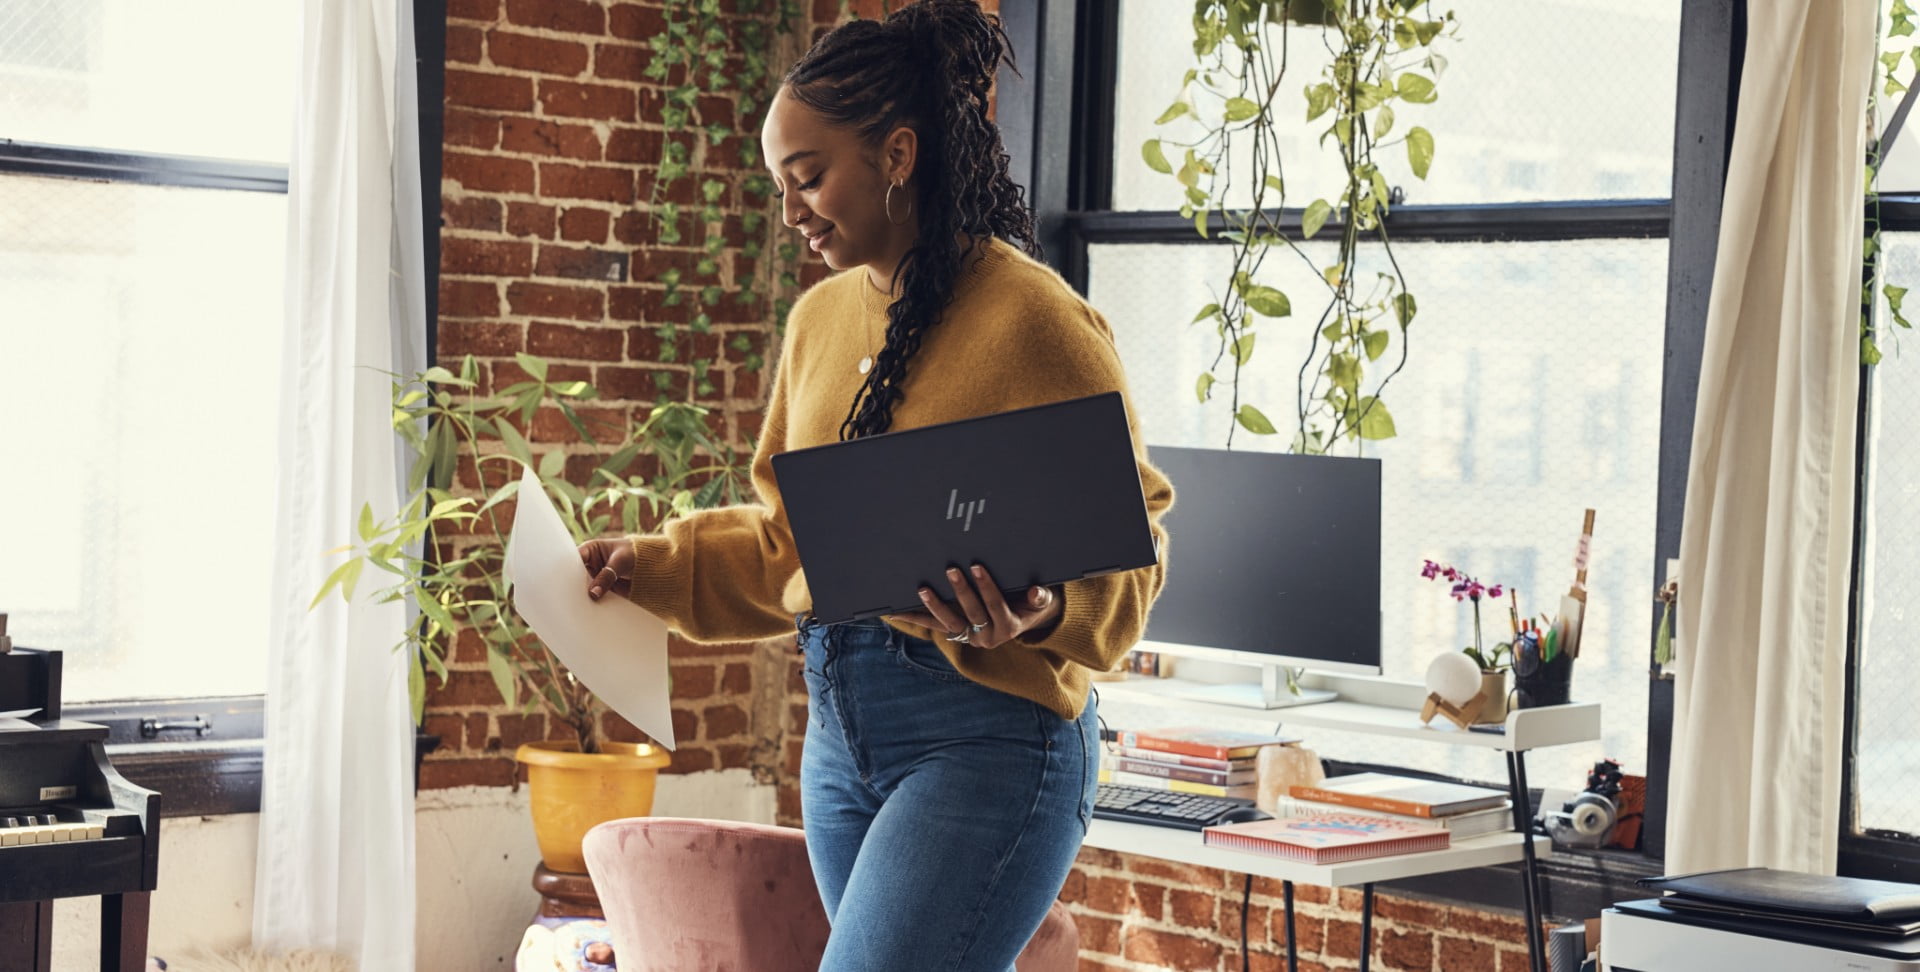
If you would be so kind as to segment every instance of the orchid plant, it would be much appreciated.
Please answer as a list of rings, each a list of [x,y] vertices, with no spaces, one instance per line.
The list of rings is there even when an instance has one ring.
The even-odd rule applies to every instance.
[[[1483,671],[1503,671],[1509,663],[1512,645],[1507,642],[1496,643],[1490,653],[1483,646],[1480,603],[1484,596],[1497,600],[1505,594],[1506,588],[1501,584],[1485,585],[1479,580],[1454,567],[1431,560],[1424,560],[1420,575],[1427,580],[1444,579],[1450,583],[1450,594],[1455,601],[1470,601],[1473,605],[1474,643],[1463,648],[1463,652],[1475,661]]]

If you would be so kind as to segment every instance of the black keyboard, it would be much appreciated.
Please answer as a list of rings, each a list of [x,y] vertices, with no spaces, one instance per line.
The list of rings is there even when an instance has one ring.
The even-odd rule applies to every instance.
[[[1234,811],[1242,811],[1253,806],[1250,800],[1190,794],[1104,782],[1098,784],[1093,816],[1123,822],[1149,824],[1197,831],[1222,822],[1222,817]]]

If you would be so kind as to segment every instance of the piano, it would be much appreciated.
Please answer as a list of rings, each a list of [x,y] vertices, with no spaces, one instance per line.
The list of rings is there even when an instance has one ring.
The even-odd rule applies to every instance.
[[[0,972],[50,972],[53,906],[56,898],[101,895],[100,968],[105,972],[140,972],[145,969],[150,893],[156,888],[161,795],[128,782],[114,769],[105,752],[107,727],[60,718],[60,652],[17,648],[0,652],[0,713],[38,709],[22,721],[0,720]]]

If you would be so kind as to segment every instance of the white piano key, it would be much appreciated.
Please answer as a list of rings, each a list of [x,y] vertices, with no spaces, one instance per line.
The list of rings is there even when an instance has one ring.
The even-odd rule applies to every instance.
[[[11,846],[17,846],[21,844],[21,834],[18,827],[12,827],[10,828],[0,829],[0,847]]]

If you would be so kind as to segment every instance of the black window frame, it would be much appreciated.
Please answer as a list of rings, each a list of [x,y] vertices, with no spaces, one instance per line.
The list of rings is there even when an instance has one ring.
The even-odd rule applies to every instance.
[[[1666,561],[1677,556],[1704,330],[1746,32],[1746,0],[1702,0],[1683,5],[1679,44],[1672,191],[1666,200],[1580,200],[1511,204],[1400,206],[1387,218],[1398,241],[1543,241],[1588,238],[1667,238],[1669,251],[1654,558],[1646,584],[1650,596],[1664,579]],[[1097,243],[1174,243],[1209,246],[1179,214],[1111,211],[1115,82],[1118,46],[1118,0],[1030,0],[1001,7],[1000,15],[1015,51],[1024,58],[1020,73],[1000,71],[996,109],[1017,181],[1025,185],[1047,261],[1083,295],[1087,290],[1088,246]],[[1657,617],[1647,631],[1649,686],[1647,802],[1640,851],[1558,851],[1541,862],[1547,914],[1591,916],[1613,901],[1647,897],[1632,881],[1663,872],[1674,684],[1659,675],[1651,656]],[[1510,909],[1520,904],[1514,864],[1390,884],[1392,890],[1461,905]],[[1301,211],[1283,210],[1276,224],[1298,228]]]
[[[253,695],[113,701],[61,700],[65,717],[104,726],[109,730],[106,752],[116,769],[131,782],[161,792],[162,817],[203,816],[259,812],[265,735],[265,695]],[[288,193],[289,166],[258,162],[22,141],[0,137],[0,177],[19,175],[198,189]],[[430,350],[436,346],[439,254],[441,143],[444,121],[446,0],[412,0],[415,20],[415,56],[419,119],[427,341]],[[431,750],[438,740],[416,733],[416,781],[418,757]],[[30,646],[60,651],[60,644]]]

